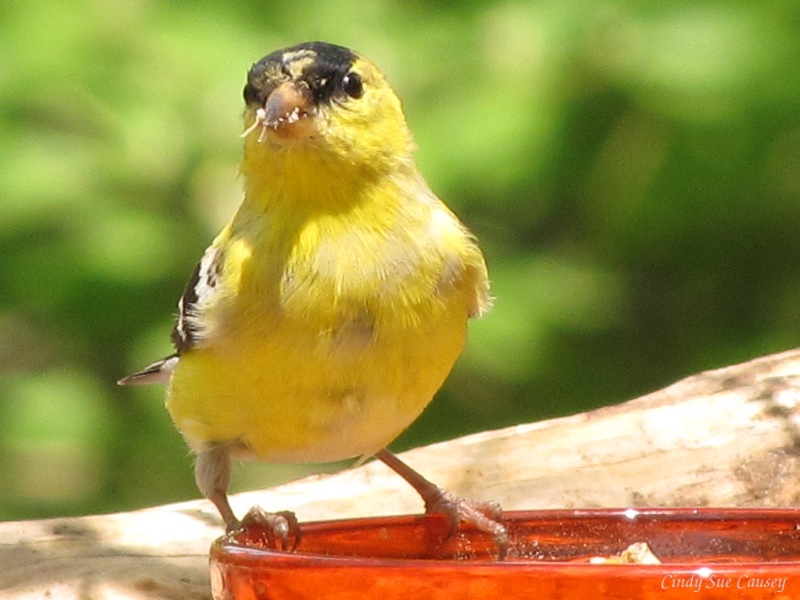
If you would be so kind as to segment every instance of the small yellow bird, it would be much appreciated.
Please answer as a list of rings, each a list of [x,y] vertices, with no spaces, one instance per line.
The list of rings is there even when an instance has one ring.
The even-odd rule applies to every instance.
[[[461,499],[433,485],[384,448],[421,414],[443,383],[464,345],[468,318],[481,316],[490,306],[488,278],[483,256],[471,233],[431,191],[414,164],[414,145],[398,98],[381,73],[368,59],[346,48],[313,41],[273,52],[251,66],[244,91],[244,155],[240,170],[245,182],[244,202],[203,255],[182,296],[172,338],[177,352],[120,381],[124,384],[167,383],[167,407],[177,427],[197,456],[195,475],[199,490],[216,505],[229,531],[241,526],[227,500],[232,456],[286,463],[323,462],[373,454],[411,483],[423,497],[428,511],[445,512],[454,528],[462,522],[494,534],[502,555],[508,541],[498,505]],[[266,519],[281,537],[296,524],[284,513],[271,515],[255,510],[248,517]]]

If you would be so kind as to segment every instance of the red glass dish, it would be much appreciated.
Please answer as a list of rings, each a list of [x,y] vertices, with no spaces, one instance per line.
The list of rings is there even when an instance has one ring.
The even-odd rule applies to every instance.
[[[570,600],[605,599],[783,599],[800,598],[800,509],[700,509],[559,510],[505,513],[512,543],[506,561],[498,561],[493,539],[482,532],[463,530],[448,538],[446,521],[437,515],[376,518],[303,524],[301,540],[292,553],[268,548],[258,527],[216,541],[211,550],[211,577],[215,600],[278,600],[375,598],[380,600],[526,598]],[[639,542],[645,542],[662,564],[595,564],[592,559],[612,557]]]

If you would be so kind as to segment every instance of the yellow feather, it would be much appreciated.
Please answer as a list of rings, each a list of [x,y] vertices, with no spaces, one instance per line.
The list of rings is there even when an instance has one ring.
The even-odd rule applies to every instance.
[[[233,442],[247,449],[251,456],[275,462],[328,461],[372,453],[383,448],[419,415],[442,384],[464,346],[468,317],[481,315],[489,307],[487,274],[482,255],[470,233],[428,188],[413,163],[413,144],[397,97],[376,68],[363,57],[353,67],[363,76],[365,95],[344,105],[331,104],[314,115],[318,135],[311,139],[275,141],[255,127],[247,136],[241,170],[246,185],[242,207],[213,243],[222,262],[214,294],[198,305],[191,321],[199,330],[197,346],[182,353],[169,384],[167,406],[175,422],[191,445],[198,450],[214,442]],[[245,115],[245,127],[259,124],[250,109]]]

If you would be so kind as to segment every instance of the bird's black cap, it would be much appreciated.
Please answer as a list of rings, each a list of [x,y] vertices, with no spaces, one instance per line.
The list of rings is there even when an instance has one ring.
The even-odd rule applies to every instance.
[[[249,72],[243,94],[247,105],[262,105],[271,91],[281,82],[297,79],[303,82],[312,95],[314,102],[318,104],[329,101],[341,87],[342,81],[358,57],[354,52],[344,47],[323,42],[307,42],[275,51],[253,64]]]

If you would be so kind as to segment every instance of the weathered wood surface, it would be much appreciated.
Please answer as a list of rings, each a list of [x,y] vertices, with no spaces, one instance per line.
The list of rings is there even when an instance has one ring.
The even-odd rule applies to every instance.
[[[500,501],[507,510],[558,507],[697,506],[792,506],[800,504],[800,349],[687,378],[667,388],[629,402],[578,415],[478,434],[406,452],[404,459],[444,487],[461,494]],[[222,530],[212,505],[202,500],[120,514],[35,521],[0,523],[0,598],[135,599],[210,599],[206,551]],[[375,462],[340,474],[312,477],[268,490],[241,494],[232,500],[239,515],[256,502],[269,510],[293,509],[302,521],[421,511],[420,501],[401,479]]]

